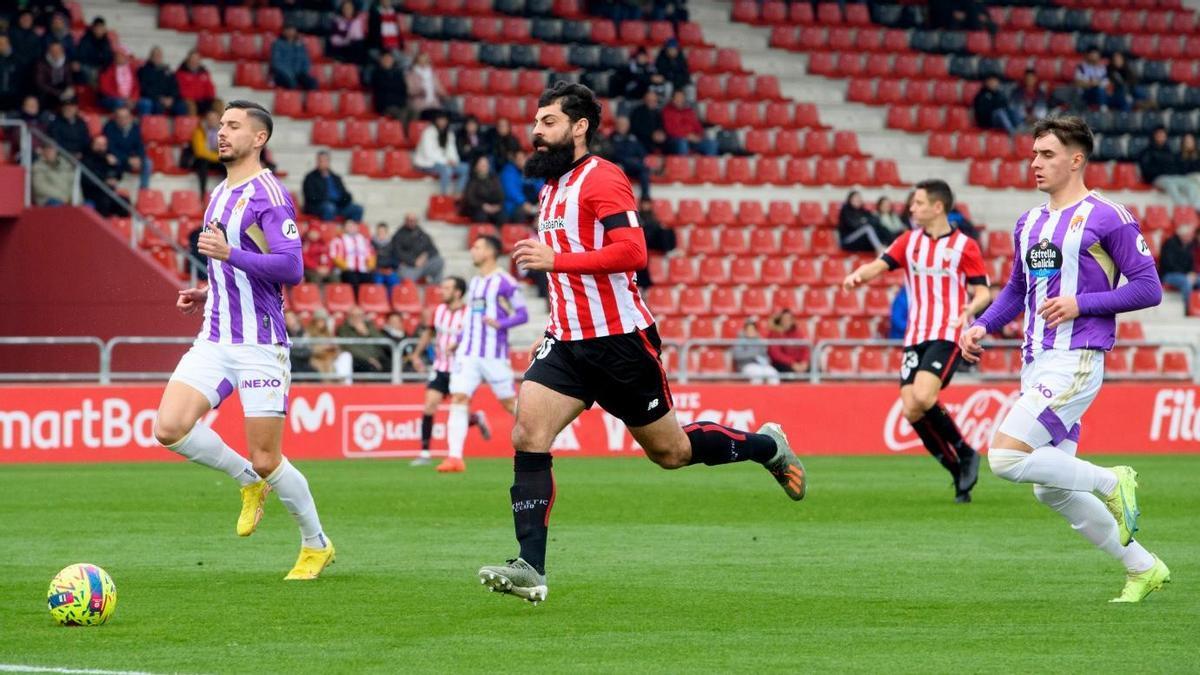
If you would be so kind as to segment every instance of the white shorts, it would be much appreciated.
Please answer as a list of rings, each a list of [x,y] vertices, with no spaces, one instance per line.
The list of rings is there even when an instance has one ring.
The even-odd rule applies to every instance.
[[[1103,380],[1105,352],[1091,349],[1068,350],[1050,350],[1039,353],[1031,363],[1024,365],[1021,376],[1021,395],[1000,426],[998,431],[1024,442],[1034,449],[1050,445],[1058,445],[1065,439],[1078,440],[1081,418],[1099,392]]]
[[[246,417],[285,417],[287,412],[290,377],[290,356],[288,347],[280,345],[225,344],[198,339],[182,358],[170,379],[188,384],[205,395],[214,409],[237,389]]]
[[[510,363],[507,359],[470,356],[459,356],[454,359],[451,371],[449,389],[450,393],[471,396],[482,383],[487,382],[498,400],[503,400],[515,397],[514,378]]]

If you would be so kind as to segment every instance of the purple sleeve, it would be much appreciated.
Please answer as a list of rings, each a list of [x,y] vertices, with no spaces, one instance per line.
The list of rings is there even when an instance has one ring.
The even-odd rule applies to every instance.
[[[1161,302],[1162,288],[1151,252],[1136,223],[1121,223],[1099,239],[1100,243],[1116,263],[1117,271],[1128,279],[1128,283],[1113,290],[1081,294],[1076,297],[1081,315],[1111,315],[1156,306]]]
[[[300,283],[303,279],[303,261],[299,231],[294,219],[294,211],[289,200],[278,206],[269,205],[259,211],[257,221],[268,243],[268,252],[260,253],[234,248],[230,252],[229,263],[239,269],[271,282],[292,285]]]
[[[507,316],[497,319],[497,324],[499,328],[506,330],[515,326],[523,324],[528,321],[528,313],[523,294],[518,286],[510,281],[505,289],[504,295],[510,302],[513,308],[513,312]]]
[[[972,326],[983,326],[988,333],[994,333],[1019,316],[1024,307],[1027,296],[1026,276],[1023,261],[1020,256],[1019,229],[1014,231],[1015,249],[1018,253],[1014,255],[1012,271],[1008,282],[984,313],[974,322]]]

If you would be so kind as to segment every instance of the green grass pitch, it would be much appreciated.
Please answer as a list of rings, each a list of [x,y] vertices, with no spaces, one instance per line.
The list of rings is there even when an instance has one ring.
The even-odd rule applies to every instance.
[[[943,470],[926,457],[892,457],[808,459],[811,486],[805,502],[791,503],[763,470],[753,464],[663,472],[642,459],[559,459],[549,558],[550,599],[539,607],[484,591],[474,570],[514,554],[509,508],[510,460],[471,461],[466,475],[445,476],[389,461],[301,462],[340,558],[317,583],[283,583],[299,547],[297,530],[274,496],[257,534],[244,541],[233,534],[239,497],[232,481],[209,470],[186,464],[2,467],[0,477],[0,665],[196,673],[437,672],[1177,672],[1197,670],[1196,639],[1200,629],[1200,550],[1196,456],[1101,458],[1106,463],[1129,461],[1140,471],[1143,541],[1172,567],[1174,582],[1136,607],[1108,605],[1124,581],[1121,569],[1033,499],[1029,486],[1012,486],[984,472],[973,505],[955,505]],[[95,629],[55,627],[45,607],[46,586],[57,569],[81,560],[104,566],[118,585],[119,603],[112,621]]]

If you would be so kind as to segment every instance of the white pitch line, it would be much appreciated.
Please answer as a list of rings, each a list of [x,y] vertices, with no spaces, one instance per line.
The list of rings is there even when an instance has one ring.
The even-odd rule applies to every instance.
[[[29,673],[52,673],[78,675],[155,675],[140,671],[125,671],[90,669],[77,669],[11,664],[0,664],[0,672]]]

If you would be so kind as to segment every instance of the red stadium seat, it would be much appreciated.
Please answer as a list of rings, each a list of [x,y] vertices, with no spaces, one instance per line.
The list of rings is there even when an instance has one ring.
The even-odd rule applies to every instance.
[[[713,290],[711,297],[711,311],[717,315],[739,315],[741,311],[740,292],[732,288],[726,287],[719,287]],[[707,335],[698,335],[693,324],[692,338],[714,338],[719,337],[714,329]],[[707,322],[711,330],[713,322]]]
[[[1191,366],[1187,352],[1167,351],[1162,354],[1162,373],[1167,376],[1183,378],[1189,378],[1191,374]]]
[[[760,278],[759,283],[767,285],[781,285],[791,283],[791,270],[787,260],[780,258],[768,258],[763,261],[760,272]]]
[[[724,199],[714,199],[709,202],[707,214],[704,223],[709,226],[728,225],[732,225],[736,223],[736,217],[731,201]]]
[[[760,201],[754,200],[742,200],[738,202],[737,215],[737,223],[742,226],[749,227],[764,225],[767,223],[767,216]]]
[[[782,252],[788,255],[799,256],[806,256],[811,254],[811,250],[807,238],[807,234],[804,230],[798,229],[787,229],[782,234],[780,240],[780,248]],[[806,264],[811,268],[811,262],[806,259],[798,259],[794,262],[793,269],[794,275],[798,266]]]
[[[673,257],[669,259],[668,268],[668,275],[667,282],[673,284],[694,284],[699,281],[699,277],[697,267],[694,259],[683,257]]]
[[[341,136],[338,122],[334,120],[318,119],[313,123],[311,140],[312,144],[336,147],[342,147]]]
[[[149,188],[145,188],[138,191],[135,207],[136,211],[141,215],[153,218],[164,217],[169,214],[165,200],[161,191]]]
[[[378,160],[378,153],[372,149],[360,149],[354,151],[351,156],[350,169],[350,173],[354,175],[364,175],[374,177],[381,177],[385,174],[381,171]]]
[[[1154,347],[1141,347],[1134,350],[1133,354],[1132,373],[1139,375],[1156,375],[1160,372],[1158,348]]]
[[[359,287],[358,294],[358,303],[363,311],[374,314],[382,315],[387,314],[390,310],[390,304],[388,298],[386,287],[381,284],[364,284]]]
[[[1026,162],[1011,160],[1001,161],[997,172],[997,179],[998,187],[1023,188],[1027,186],[1027,173],[1028,165]]]
[[[1002,375],[1011,376],[1015,375],[1011,360],[1012,353],[1010,349],[994,347],[983,352],[981,359],[979,368],[981,373],[989,375]]]
[[[695,199],[681,199],[678,203],[678,209],[676,215],[676,225],[699,225],[705,222],[705,208],[699,200]]]
[[[193,190],[176,190],[171,192],[170,212],[173,217],[182,218],[201,219],[204,214],[204,208],[200,201],[198,193]]]
[[[261,60],[263,53],[263,47],[262,42],[258,36],[254,34],[245,34],[236,32],[229,35],[229,55],[234,61]]]
[[[1130,341],[1144,341],[1146,337],[1142,324],[1138,321],[1122,321],[1118,323],[1117,337],[1119,341],[1123,342]]]
[[[689,254],[696,255],[716,255],[719,251],[719,247],[717,241],[717,237],[714,230],[710,229],[692,228],[689,233],[687,240],[687,250]]]
[[[986,187],[998,187],[994,165],[992,162],[988,161],[977,160],[970,163],[968,171],[968,182],[971,184]]]
[[[336,116],[334,104],[332,95],[328,92],[324,91],[313,91],[308,93],[307,100],[305,101],[304,116],[312,117],[333,118]],[[281,96],[283,92],[279,92],[277,98]]]
[[[351,285],[346,283],[328,283],[324,285],[326,307],[330,313],[343,313],[347,312],[356,305],[353,289]]]
[[[900,176],[897,164],[894,160],[888,159],[883,160],[875,160],[873,164],[873,184],[878,185],[898,187],[905,185]]]
[[[707,295],[703,288],[694,287],[690,287],[682,290],[680,294],[679,303],[680,312],[685,315],[694,316],[705,316],[710,314],[710,307]]]
[[[340,94],[338,113],[342,118],[354,117],[363,118],[374,117],[374,113],[368,104],[364,93],[356,91],[345,91]]]
[[[255,20],[258,30],[264,32],[271,34],[277,34],[282,31],[284,20],[281,8],[272,7],[256,9],[255,16]]]
[[[729,283],[729,271],[725,259],[716,257],[707,257],[700,260],[699,269],[699,282],[705,284],[715,284],[720,285]]]
[[[180,4],[165,4],[160,7],[158,22],[159,28],[181,31],[189,30],[189,20],[186,7]]]
[[[885,316],[890,313],[891,301],[885,289],[876,287],[872,287],[867,289],[864,301],[864,311],[867,315],[874,316]]]
[[[222,25],[221,18],[217,6],[200,5],[192,7],[191,18],[191,27],[198,30],[219,32]]]
[[[297,312],[313,312],[324,307],[321,298],[319,285],[312,283],[302,282],[291,289],[290,297],[292,309]]]
[[[832,231],[827,229],[821,229],[812,233],[812,253],[819,255],[836,255],[840,253],[840,248],[836,237]]]
[[[816,316],[831,316],[836,313],[836,309],[832,303],[828,292],[822,289],[810,288],[804,294],[804,306],[806,313]]]
[[[745,229],[728,227],[722,231],[719,241],[719,253],[723,255],[730,255],[741,256],[751,253]]]
[[[754,172],[751,167],[751,162],[749,157],[730,157],[726,163],[726,173],[725,182],[747,185],[755,183]]]
[[[391,305],[394,310],[401,313],[419,313],[423,309],[423,305],[420,290],[416,285],[410,282],[404,282],[393,287],[391,294]]]
[[[645,300],[650,310],[656,315],[675,315],[679,314],[678,303],[673,289],[666,286],[655,285],[646,291]],[[662,339],[668,339],[664,334]]]
[[[773,157],[759,157],[755,163],[754,175],[751,184],[760,185],[764,184],[779,185],[784,185],[788,182],[780,166],[779,160]]]

